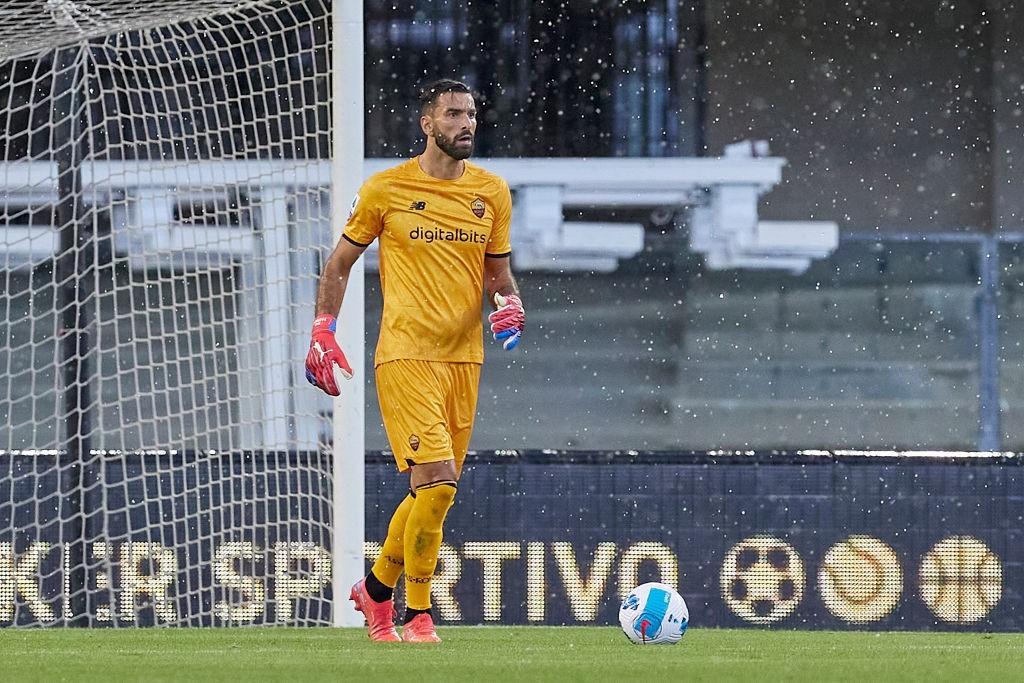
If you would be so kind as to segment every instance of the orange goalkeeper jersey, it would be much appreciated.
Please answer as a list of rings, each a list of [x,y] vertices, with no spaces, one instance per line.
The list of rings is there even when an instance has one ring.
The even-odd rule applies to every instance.
[[[481,315],[484,259],[510,256],[511,195],[504,179],[466,161],[463,176],[454,180],[433,179],[420,168],[417,157],[368,178],[357,195],[342,236],[357,246],[368,246],[375,238],[380,240],[380,278],[384,301],[381,328],[375,355],[375,366],[396,359],[483,363],[483,348]]]

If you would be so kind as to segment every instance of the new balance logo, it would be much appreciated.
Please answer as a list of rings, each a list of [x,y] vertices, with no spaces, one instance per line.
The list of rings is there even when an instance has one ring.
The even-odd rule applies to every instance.
[[[415,201],[410,204],[409,209],[416,211],[421,211],[425,210],[426,206],[426,202],[422,201]]]

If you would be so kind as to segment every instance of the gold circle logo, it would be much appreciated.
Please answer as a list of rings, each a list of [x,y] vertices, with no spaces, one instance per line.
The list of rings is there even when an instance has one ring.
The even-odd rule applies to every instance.
[[[1000,560],[981,540],[968,536],[953,536],[942,540],[924,555],[921,562],[919,580],[921,598],[938,618],[947,622],[962,624],[975,622],[983,618],[1001,598],[1002,588],[1002,568]]]
[[[866,623],[880,620],[891,612],[899,602],[903,587],[903,575],[897,555],[887,544],[871,536],[854,535],[832,546],[824,556],[818,577],[819,590],[826,607],[836,616],[845,621],[857,623]]]
[[[768,624],[782,620],[795,610],[803,595],[805,579],[803,564],[797,552],[783,540],[768,535],[758,535],[744,540],[732,547],[725,556],[720,576],[721,593],[724,601],[734,613],[746,621],[757,624]]]

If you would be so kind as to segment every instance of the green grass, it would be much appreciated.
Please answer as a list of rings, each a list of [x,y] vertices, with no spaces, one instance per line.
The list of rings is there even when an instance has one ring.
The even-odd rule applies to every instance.
[[[570,681],[742,680],[747,682],[773,680],[1020,680],[1024,673],[1024,634],[824,632],[692,629],[677,646],[631,646],[616,628],[555,627],[443,627],[438,631],[445,641],[442,645],[371,644],[361,629],[280,629],[0,630],[1,678],[5,680],[292,680],[439,680],[450,681],[533,680]]]

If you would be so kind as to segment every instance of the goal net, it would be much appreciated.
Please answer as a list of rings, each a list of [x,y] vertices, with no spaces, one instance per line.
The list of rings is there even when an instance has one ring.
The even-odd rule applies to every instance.
[[[0,19],[0,452],[0,625],[129,625],[328,624],[331,620],[331,402],[306,384],[302,368],[322,251],[330,247],[330,1],[233,2],[208,0],[39,0],[6,10]]]

